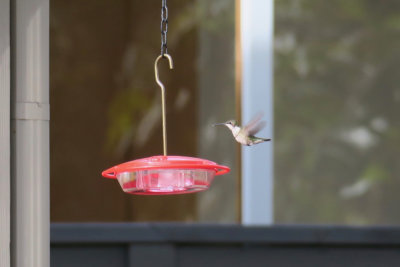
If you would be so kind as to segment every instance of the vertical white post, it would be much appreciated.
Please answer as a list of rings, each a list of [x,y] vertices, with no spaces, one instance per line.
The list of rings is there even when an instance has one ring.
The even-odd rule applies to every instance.
[[[273,128],[273,0],[241,0],[241,33],[242,55],[242,123],[247,123],[257,112],[264,112],[264,118],[267,122],[267,127],[257,135],[268,138],[272,138]],[[242,147],[242,223],[245,225],[267,225],[273,223],[273,139],[272,142],[265,143],[250,147]]]
[[[13,121],[12,148],[12,265],[18,267],[49,267],[49,253],[50,249],[49,240],[49,0],[13,0],[12,11],[12,29],[13,65],[12,72],[13,98],[12,115]]]
[[[10,15],[10,4],[9,0],[0,0],[0,267],[10,267]]]

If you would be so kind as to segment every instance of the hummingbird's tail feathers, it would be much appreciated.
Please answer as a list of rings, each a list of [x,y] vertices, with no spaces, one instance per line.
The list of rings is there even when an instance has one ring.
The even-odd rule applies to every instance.
[[[271,139],[264,138],[260,138],[254,142],[256,143],[254,144],[256,144],[264,142],[271,141]]]
[[[251,142],[250,141],[250,145],[253,145],[269,141],[271,141],[271,139],[267,138],[263,138],[251,136],[249,138]]]

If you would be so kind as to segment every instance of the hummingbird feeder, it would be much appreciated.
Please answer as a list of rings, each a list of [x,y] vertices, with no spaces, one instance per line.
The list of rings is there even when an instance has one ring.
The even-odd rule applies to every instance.
[[[161,90],[162,110],[163,148],[163,155],[149,157],[126,162],[103,171],[102,174],[105,178],[117,179],[124,192],[133,194],[148,195],[157,195],[180,194],[198,192],[208,189],[215,176],[225,174],[229,172],[230,168],[208,160],[193,157],[175,156],[167,156],[166,112],[165,109],[165,88],[163,84],[159,79],[158,70],[158,62],[162,59],[168,59],[170,69],[173,69],[173,62],[172,58],[167,52],[168,8],[167,10],[166,0],[162,0],[161,19],[161,55],[157,57],[154,67],[155,75],[155,79]]]

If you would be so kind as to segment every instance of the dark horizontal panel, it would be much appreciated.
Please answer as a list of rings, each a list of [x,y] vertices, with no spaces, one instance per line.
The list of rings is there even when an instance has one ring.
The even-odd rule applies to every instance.
[[[156,223],[53,223],[51,226],[51,240],[52,244],[63,243],[119,243],[152,242],[193,243],[234,243],[277,244],[291,244],[296,245],[300,244],[309,245],[315,244],[336,245],[351,245],[355,244],[366,245],[400,245],[400,227],[383,226],[379,227],[324,226],[298,225],[278,225],[267,227],[248,227],[240,225],[210,224]]]
[[[177,266],[204,267],[220,267],[224,266],[235,267],[266,267],[271,266],[276,267],[396,267],[400,266],[400,255],[398,247],[384,247],[384,250],[379,247],[372,247],[348,246],[344,247],[320,246],[226,246],[221,246],[204,245],[200,246],[179,246],[177,254]]]
[[[50,266],[63,267],[88,267],[92,266],[101,267],[106,266],[119,267],[123,267],[128,266],[128,254],[126,250],[126,246],[122,245],[109,244],[109,245],[94,246],[80,245],[54,245],[51,247],[50,262]]]

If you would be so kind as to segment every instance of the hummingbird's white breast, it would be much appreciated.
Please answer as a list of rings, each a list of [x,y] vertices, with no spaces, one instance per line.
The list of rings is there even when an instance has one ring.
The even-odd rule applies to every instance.
[[[251,144],[248,142],[250,141],[246,134],[245,134],[239,126],[236,126],[232,128],[232,134],[234,138],[235,136],[236,141],[237,141],[243,145],[247,145]]]
[[[232,128],[232,133],[237,142],[238,142],[244,145],[248,145],[248,141],[249,141],[246,135],[242,132],[240,127],[236,126]]]
[[[231,131],[233,136],[236,140],[238,142],[245,145],[249,145],[248,144],[247,136],[241,132],[241,128],[238,126],[233,126],[230,124],[225,124]]]
[[[233,135],[235,138],[238,136],[241,129],[241,128],[237,126],[234,126],[234,128],[233,126],[231,130]]]

